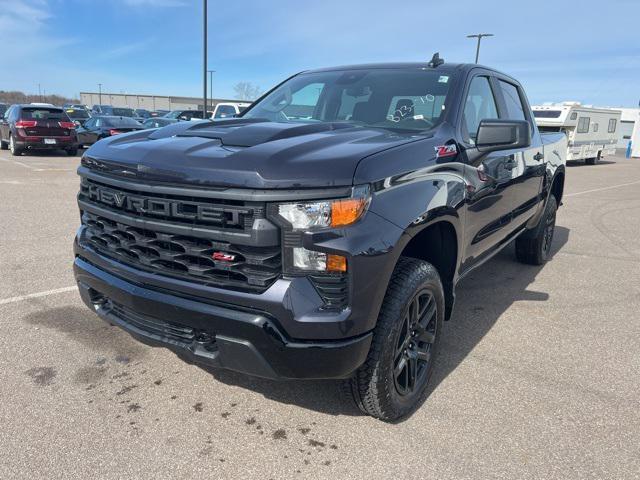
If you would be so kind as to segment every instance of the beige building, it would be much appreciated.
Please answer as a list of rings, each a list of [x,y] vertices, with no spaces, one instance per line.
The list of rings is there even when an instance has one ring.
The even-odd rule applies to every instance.
[[[116,107],[123,107],[147,109],[151,111],[156,110],[202,110],[202,98],[194,97],[182,97],[147,95],[115,93],[104,92],[100,93],[96,92],[80,92],[80,103],[86,105],[90,108],[97,104],[110,105]],[[213,103],[209,98],[210,108],[218,103],[248,103],[236,100],[220,99],[213,99]]]

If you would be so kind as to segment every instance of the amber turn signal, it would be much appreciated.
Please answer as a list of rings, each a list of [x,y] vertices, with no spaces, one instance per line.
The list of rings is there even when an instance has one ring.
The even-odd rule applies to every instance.
[[[355,222],[363,213],[366,208],[368,199],[366,198],[351,198],[347,199],[334,201],[332,204],[331,219],[331,226],[336,227],[349,225]]]
[[[345,257],[339,255],[329,254],[328,253],[326,263],[326,270],[332,272],[347,272],[347,262]]]

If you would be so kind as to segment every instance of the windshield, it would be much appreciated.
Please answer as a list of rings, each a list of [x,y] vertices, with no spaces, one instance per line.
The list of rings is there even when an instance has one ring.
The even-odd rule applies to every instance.
[[[326,122],[345,121],[359,125],[392,129],[415,131],[430,129],[439,123],[444,113],[451,75],[419,68],[408,69],[381,69],[320,72],[298,75],[284,83],[245,113],[242,118],[262,118],[278,122]]]

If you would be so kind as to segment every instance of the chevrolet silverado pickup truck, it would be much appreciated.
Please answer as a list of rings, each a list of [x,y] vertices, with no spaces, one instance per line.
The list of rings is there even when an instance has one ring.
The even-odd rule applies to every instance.
[[[443,321],[451,317],[458,281],[514,240],[517,261],[540,266],[548,259],[564,185],[566,141],[564,134],[540,134],[521,84],[509,76],[484,66],[444,63],[436,54],[431,62],[357,65],[302,72],[277,85],[236,118],[196,123],[181,122],[157,129],[124,134],[98,141],[83,156],[78,171],[81,180],[78,201],[82,221],[74,243],[74,272],[82,299],[98,316],[150,345],[167,347],[189,361],[273,379],[341,379],[345,391],[363,412],[389,422],[410,415],[424,400],[443,331]]]

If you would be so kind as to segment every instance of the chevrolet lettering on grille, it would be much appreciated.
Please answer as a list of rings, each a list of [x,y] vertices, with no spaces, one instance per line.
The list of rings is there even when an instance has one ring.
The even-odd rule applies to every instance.
[[[226,226],[243,226],[243,216],[251,213],[249,209],[208,205],[204,203],[200,203],[159,198],[152,198],[106,188],[93,184],[87,184],[84,190],[85,195],[91,200],[112,207],[141,214],[168,217],[179,219],[197,220],[214,223]]]

